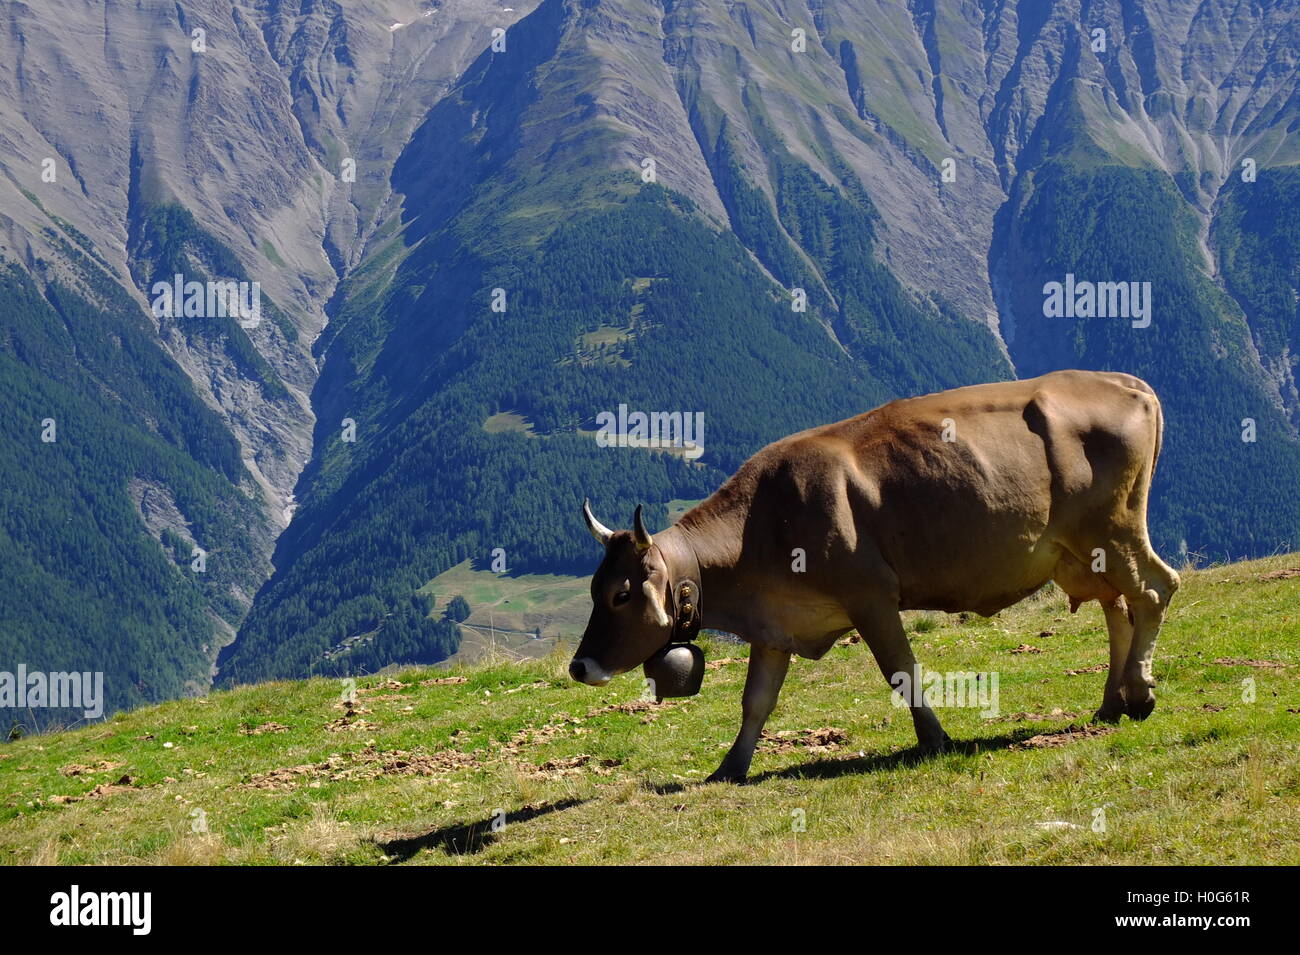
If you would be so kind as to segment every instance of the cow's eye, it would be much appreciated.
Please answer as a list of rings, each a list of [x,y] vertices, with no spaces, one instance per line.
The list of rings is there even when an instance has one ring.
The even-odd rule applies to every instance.
[[[616,593],[613,599],[613,605],[616,607],[624,605],[630,600],[631,596],[630,591],[621,591]]]

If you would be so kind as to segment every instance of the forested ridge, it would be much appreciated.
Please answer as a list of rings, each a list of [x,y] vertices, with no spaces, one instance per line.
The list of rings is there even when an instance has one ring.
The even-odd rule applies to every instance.
[[[1036,172],[1032,191],[1021,194],[1004,254],[1015,263],[1011,291],[1015,325],[1004,330],[1021,378],[1064,367],[1126,371],[1146,379],[1161,397],[1167,428],[1150,504],[1150,529],[1157,549],[1173,558],[1232,559],[1293,547],[1300,535],[1300,445],[1277,399],[1250,358],[1254,348],[1279,350],[1282,335],[1295,336],[1295,305],[1277,292],[1280,272],[1258,248],[1263,243],[1285,255],[1285,245],[1268,237],[1273,228],[1257,215],[1253,230],[1236,214],[1224,222],[1215,239],[1227,250],[1227,288],[1262,303],[1250,309],[1251,318],[1204,272],[1195,222],[1170,177],[1156,170],[1058,158],[1044,163]],[[1064,279],[1067,272],[1087,281],[1151,282],[1151,326],[1137,329],[1124,317],[1050,318],[1043,316],[1043,284]],[[1274,194],[1276,214],[1295,209],[1295,200]],[[1229,196],[1246,193],[1232,186]]]
[[[621,205],[577,216],[548,235],[533,254],[480,268],[464,285],[464,314],[425,314],[393,329],[367,375],[349,382],[358,440],[345,443],[331,421],[322,424],[321,479],[279,545],[276,574],[222,662],[222,680],[247,680],[314,671],[328,648],[372,627],[426,581],[468,557],[486,566],[491,549],[504,548],[510,572],[590,573],[591,553],[577,508],[585,494],[611,523],[627,523],[632,505],[642,501],[652,522],[662,525],[668,500],[704,498],[758,447],[790,432],[865,411],[896,395],[934,390],[1003,375],[992,336],[975,325],[953,337],[957,320],[906,296],[890,275],[865,264],[871,246],[854,229],[862,214],[836,193],[790,192],[786,208],[835,219],[823,251],[847,299],[888,299],[893,315],[851,303],[842,317],[815,305],[806,312],[792,311],[790,293],[761,274],[735,235],[709,230],[686,199],[649,184]],[[633,408],[705,413],[705,453],[695,465],[669,454],[597,446],[590,434],[597,414],[624,403]],[[887,321],[906,321],[905,336],[928,362],[886,361],[857,340],[848,352],[826,329],[833,321],[861,336],[894,334]],[[616,362],[582,354],[581,336],[608,327],[622,329]],[[484,432],[483,421],[501,411],[515,411],[533,424],[533,434]],[[443,352],[421,347],[421,336],[438,337],[440,321],[465,329]],[[349,334],[373,331],[372,318],[349,330],[345,317],[331,348],[347,353]],[[465,274],[449,268],[418,279],[422,286]],[[494,313],[489,305],[495,288],[507,290],[507,309]],[[398,270],[390,296],[417,280]]]
[[[64,262],[42,291],[25,271],[9,263],[0,267],[0,441],[6,449],[0,458],[0,669],[13,672],[20,662],[30,670],[104,672],[105,712],[172,697],[203,685],[220,636],[218,617],[235,628],[247,609],[235,592],[249,592],[262,571],[246,526],[257,505],[256,492],[247,486],[237,443],[159,345],[144,313],[99,266],[68,244]],[[132,494],[142,485],[168,496],[186,523],[156,537],[147,529]],[[5,714],[9,724],[31,728],[81,719],[80,710],[34,709]],[[211,551],[204,573],[192,571],[193,543]]]

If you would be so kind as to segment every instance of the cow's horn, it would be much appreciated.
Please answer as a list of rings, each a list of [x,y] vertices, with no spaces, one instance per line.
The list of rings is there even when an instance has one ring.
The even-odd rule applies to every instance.
[[[646,529],[642,517],[642,506],[638,505],[634,514],[634,539],[636,547],[638,553],[643,554],[653,545],[653,539]]]
[[[583,508],[583,514],[588,529],[592,536],[603,545],[607,545],[614,532],[598,521],[592,513],[588,499],[584,497]]]

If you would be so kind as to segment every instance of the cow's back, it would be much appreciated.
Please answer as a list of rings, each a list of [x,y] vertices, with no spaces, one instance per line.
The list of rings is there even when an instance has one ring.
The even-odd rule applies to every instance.
[[[1146,493],[1159,443],[1161,411],[1151,389],[1134,376],[1068,370],[1026,380],[972,386],[894,402],[858,417],[793,435],[766,448],[746,465],[754,493],[750,541],[770,542],[773,559],[799,546],[818,558],[809,569],[809,585],[834,591],[863,585],[883,574],[894,578],[902,607],[993,612],[1027,595],[1050,578],[1063,549],[1085,559],[1092,529],[1106,529],[1119,519],[1145,523]]]

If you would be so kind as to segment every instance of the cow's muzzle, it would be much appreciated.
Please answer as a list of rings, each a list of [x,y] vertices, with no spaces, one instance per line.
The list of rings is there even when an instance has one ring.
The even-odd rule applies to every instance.
[[[575,681],[593,686],[602,686],[608,683],[613,675],[595,660],[589,657],[575,657],[571,662],[569,668],[569,674]]]

